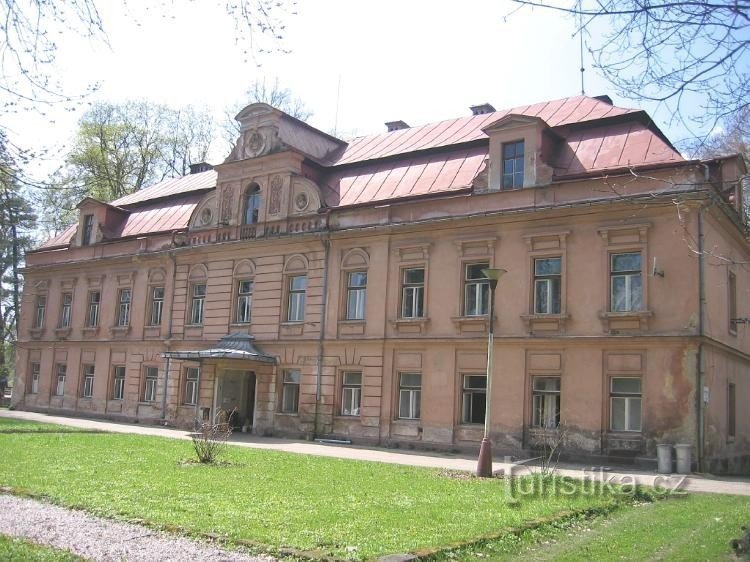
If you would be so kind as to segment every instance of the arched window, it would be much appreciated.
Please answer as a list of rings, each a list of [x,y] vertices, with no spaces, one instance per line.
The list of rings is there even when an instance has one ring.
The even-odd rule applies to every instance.
[[[253,183],[247,188],[245,194],[244,219],[243,224],[255,224],[259,222],[259,215],[261,203],[261,196],[259,184]]]

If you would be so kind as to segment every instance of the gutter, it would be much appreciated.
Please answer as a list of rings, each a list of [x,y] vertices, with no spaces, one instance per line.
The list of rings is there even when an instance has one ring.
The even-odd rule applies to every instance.
[[[322,382],[325,332],[327,311],[328,277],[330,246],[330,234],[328,231],[328,223],[326,220],[326,236],[323,240],[324,248],[324,262],[321,311],[320,332],[318,342],[317,373],[316,374],[316,396],[314,420],[313,439],[317,439],[319,434],[320,424],[319,420],[320,412],[320,405],[322,394]]]
[[[167,255],[172,263],[172,277],[170,301],[168,327],[167,335],[164,341],[168,350],[171,345],[173,322],[173,310],[176,282],[176,259],[173,252],[168,252]],[[169,374],[171,359],[170,355],[166,355],[166,361],[164,383],[164,389],[162,398],[161,419],[162,423],[166,425],[166,414]]]
[[[697,365],[696,381],[697,415],[697,464],[698,472],[704,472],[705,456],[705,416],[704,387],[704,365],[703,340],[705,328],[705,254],[704,247],[705,241],[703,212],[704,206],[699,206],[698,211],[698,270],[699,292],[699,316],[698,323],[699,339],[696,359]],[[706,179],[708,175],[708,168],[705,167]]]

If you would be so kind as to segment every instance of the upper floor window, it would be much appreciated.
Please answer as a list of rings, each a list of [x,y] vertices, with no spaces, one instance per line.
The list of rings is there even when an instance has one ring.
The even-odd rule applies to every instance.
[[[298,276],[292,276],[288,278],[288,294],[287,321],[292,322],[300,322],[304,320],[305,308],[305,301],[307,282],[307,275],[300,275]]]
[[[642,309],[641,252],[631,252],[610,254],[611,301],[611,312],[625,312],[638,311]]]
[[[86,322],[87,327],[96,327],[99,323],[99,316],[101,297],[100,291],[90,291],[88,297],[88,306]]]
[[[83,228],[82,245],[85,246],[90,245],[93,241],[94,214],[85,214],[83,220]]]
[[[255,224],[259,222],[259,216],[261,204],[261,197],[260,188],[257,184],[253,183],[247,189],[245,193],[243,224]]]
[[[503,144],[502,151],[503,156],[502,179],[502,189],[508,189],[519,188],[523,187],[524,179],[524,140],[512,142]]]
[[[202,283],[192,285],[191,296],[190,323],[198,325],[203,324],[204,318],[204,307],[206,292],[206,284]]]
[[[365,316],[366,296],[367,272],[360,271],[347,273],[347,297],[346,320],[363,320]]]
[[[59,328],[66,328],[70,327],[71,323],[72,301],[73,297],[72,293],[63,293],[61,297],[61,308],[59,322]]]
[[[236,315],[235,319],[236,323],[251,323],[251,310],[253,287],[253,281],[249,280],[239,280],[237,283],[237,294]]]
[[[561,309],[561,257],[555,257],[553,258],[539,258],[534,260],[534,314],[559,314]]]
[[[424,295],[425,269],[421,268],[411,268],[402,270],[402,281],[401,318],[420,318],[424,317]]]
[[[122,288],[118,294],[118,305],[116,321],[116,325],[119,327],[129,326],[131,305],[131,297],[132,293],[130,288]]]
[[[157,326],[161,324],[162,318],[165,291],[164,287],[151,287],[151,291],[149,323],[150,326]]]
[[[43,328],[44,322],[46,311],[46,305],[47,299],[46,295],[38,295],[36,299],[36,305],[34,321],[34,328]]]
[[[729,332],[736,335],[737,329],[737,285],[736,276],[733,272],[729,272],[728,279],[728,302],[729,324]]]
[[[464,316],[479,316],[488,314],[489,296],[489,281],[481,271],[489,267],[489,263],[479,263],[475,264],[467,264],[465,267],[464,292]]]

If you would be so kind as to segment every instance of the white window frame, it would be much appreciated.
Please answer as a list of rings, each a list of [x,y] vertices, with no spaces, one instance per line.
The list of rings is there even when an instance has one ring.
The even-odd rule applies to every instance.
[[[410,267],[402,269],[401,279],[402,283],[401,288],[401,303],[400,318],[407,319],[425,318],[424,300],[426,268],[422,266],[420,267]],[[422,271],[422,282],[410,282],[408,279],[409,272]],[[412,314],[407,313],[408,308],[407,304],[411,306]]]
[[[190,325],[203,325],[204,321],[205,304],[205,300],[207,292],[207,284],[204,282],[198,282],[196,283],[192,283],[190,293],[191,297],[190,316]]]
[[[305,317],[305,310],[307,283],[307,274],[293,275],[288,276],[287,285],[287,322],[303,322]],[[295,280],[303,279],[304,288],[294,288]]]
[[[254,284],[253,280],[247,279],[241,279],[237,281],[237,294],[235,312],[235,322],[240,324],[251,323],[252,317],[252,297],[254,288]],[[243,284],[247,284],[249,288],[243,289]]]
[[[124,365],[117,365],[113,367],[113,381],[112,400],[124,400],[125,388],[125,383],[126,369]]]
[[[132,288],[128,287],[125,287],[118,290],[117,312],[116,325],[118,327],[126,327],[130,325],[130,316],[132,300]]]
[[[513,141],[503,143],[501,149],[501,189],[506,190],[518,189],[523,188],[525,180],[525,139],[518,139]],[[511,157],[506,157],[505,153],[507,147],[513,147],[515,154]],[[511,164],[512,170],[510,173],[506,173],[506,162]],[[516,152],[519,144],[521,145],[521,151],[520,155]],[[506,185],[506,177],[510,177],[510,183]],[[519,170],[517,169],[520,165],[520,183],[518,183]]]
[[[30,394],[38,394],[39,389],[40,371],[41,366],[39,362],[31,362],[30,367],[31,377]]]
[[[144,378],[143,401],[146,402],[155,402],[157,398],[158,368],[151,366],[144,367]]]
[[[87,322],[86,327],[97,327],[99,324],[100,309],[101,301],[101,291],[97,290],[88,291],[88,297],[87,316],[86,320]],[[95,294],[96,296],[96,300],[92,299]]]
[[[341,416],[354,417],[360,416],[361,407],[363,373],[359,371],[344,371],[342,375],[341,410]]]
[[[47,299],[47,295],[37,295],[36,300],[35,307],[34,328],[38,329],[43,328],[46,314]]]
[[[59,328],[68,328],[71,326],[73,293],[71,292],[65,292],[61,294],[61,306],[60,315]]]
[[[638,376],[611,376],[609,385],[610,397],[610,421],[609,425],[610,431],[617,432],[639,433],[642,432],[642,417],[643,413],[642,404],[642,377]],[[620,379],[630,379],[639,381],[639,392],[614,392],[614,381]],[[623,428],[615,428],[614,419],[615,408],[614,407],[615,400],[621,400],[625,403],[624,413]],[[639,404],[639,412],[637,429],[632,428],[631,419],[632,404],[637,401]]]
[[[534,304],[534,314],[560,314],[562,309],[562,256],[550,256],[548,257],[537,257],[533,258],[534,278],[533,294]],[[537,274],[537,262],[545,261],[556,260],[559,262],[559,273],[555,274]],[[538,287],[542,285],[546,285],[546,298],[544,302],[538,301]],[[555,285],[554,280],[557,280],[557,289],[556,293],[558,298],[558,309],[554,310],[554,298],[555,291],[553,291]]]
[[[82,370],[83,382],[81,390],[81,398],[93,398],[93,391],[95,372],[95,366],[92,364],[84,364]]]
[[[365,320],[367,280],[367,271],[359,270],[357,271],[351,271],[347,272],[346,309],[346,320]]]
[[[286,414],[298,414],[299,406],[301,379],[301,371],[297,369],[285,369],[282,373],[280,412]]]
[[[185,386],[184,391],[183,404],[188,405],[197,405],[199,384],[200,376],[200,367],[187,367],[185,371]]]
[[[64,396],[65,381],[67,374],[67,365],[64,363],[56,363],[56,382],[54,396],[60,397]]]
[[[641,311],[644,305],[644,293],[642,269],[643,269],[643,253],[640,251],[625,251],[621,252],[610,252],[609,257],[610,287],[610,312],[636,312]],[[625,270],[615,272],[613,267],[615,257],[626,255],[638,255],[640,260],[640,268],[637,270]],[[615,297],[615,280],[621,278],[625,280],[625,304],[623,309],[619,310],[615,309],[616,298]],[[640,282],[640,307],[636,308],[634,306],[632,296],[633,289],[632,285],[635,278],[638,278]]]
[[[165,287],[160,285],[159,286],[150,286],[150,301],[149,322],[149,326],[160,326],[162,322],[165,296]],[[156,296],[158,291],[160,291],[160,296]]]
[[[478,317],[481,316],[487,316],[489,312],[489,304],[490,292],[489,281],[486,277],[476,278],[469,278],[469,269],[475,267],[480,267],[480,270],[489,268],[489,262],[464,263],[464,302],[463,306],[464,316]],[[470,299],[470,292],[474,292],[473,298]]]
[[[558,375],[540,375],[532,377],[532,416],[531,423],[532,427],[547,429],[552,429],[559,426],[561,413],[561,384],[562,378]],[[545,388],[537,388],[537,382],[550,379],[557,380],[557,390],[552,390]],[[554,401],[554,418],[555,416],[554,426],[548,423],[546,412],[550,401]]]
[[[407,420],[417,420],[421,419],[421,408],[422,374],[418,372],[400,372],[398,375],[398,419]],[[403,381],[406,376],[419,376],[419,385],[407,384]],[[407,396],[406,409],[402,409],[403,400],[403,396]]]

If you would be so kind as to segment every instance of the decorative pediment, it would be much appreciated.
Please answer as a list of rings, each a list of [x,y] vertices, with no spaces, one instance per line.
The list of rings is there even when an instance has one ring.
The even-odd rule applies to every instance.
[[[214,227],[218,224],[219,218],[219,214],[217,206],[217,198],[215,193],[212,193],[203,200],[196,208],[190,220],[190,230],[197,230]]]
[[[549,128],[548,124],[542,119],[538,117],[510,113],[491,123],[481,130],[489,136],[492,132],[535,126],[543,128]]]

